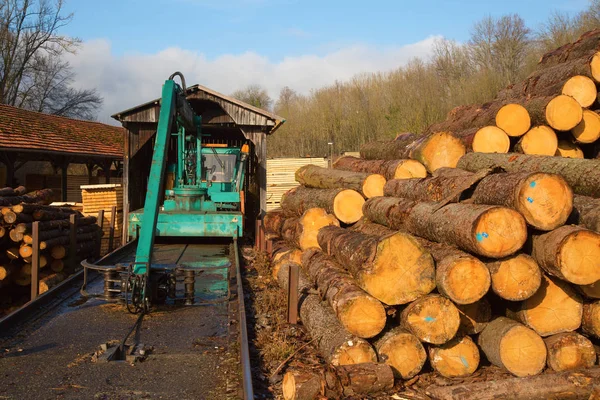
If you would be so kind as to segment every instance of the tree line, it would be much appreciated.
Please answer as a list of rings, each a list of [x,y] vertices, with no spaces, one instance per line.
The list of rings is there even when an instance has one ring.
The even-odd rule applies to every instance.
[[[328,142],[334,142],[334,153],[357,151],[362,143],[382,139],[391,139],[401,132],[422,132],[428,125],[444,120],[451,109],[459,105],[482,103],[492,100],[500,90],[523,79],[531,73],[544,53],[577,39],[582,33],[600,27],[600,0],[592,0],[584,11],[575,16],[554,12],[543,25],[534,30],[527,26],[524,20],[516,14],[484,18],[473,25],[468,42],[462,43],[446,39],[436,40],[432,56],[426,60],[417,58],[394,71],[360,74],[345,82],[336,81],[331,85],[313,90],[309,95],[303,95],[288,87],[282,89],[272,108],[275,113],[285,118],[286,122],[277,133],[267,139],[269,157],[297,157],[302,156],[323,157],[329,155]],[[255,84],[236,92],[233,96],[257,106],[269,108],[272,102],[265,90]]]

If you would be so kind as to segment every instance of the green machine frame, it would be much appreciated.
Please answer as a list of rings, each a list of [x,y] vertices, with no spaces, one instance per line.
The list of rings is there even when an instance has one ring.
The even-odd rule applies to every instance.
[[[248,155],[248,146],[236,147],[202,144],[201,117],[195,114],[185,97],[185,82],[181,73],[174,73],[163,85],[159,117],[144,206],[141,210],[134,211],[129,214],[129,236],[139,239],[132,273],[140,275],[149,274],[155,236],[200,237],[226,237],[237,238],[243,234],[243,218],[240,193],[243,189]],[[167,173],[171,174],[173,188],[165,190],[164,184]],[[175,147],[175,160],[168,160],[170,152],[170,147]],[[181,76],[183,88],[172,79],[176,75]]]

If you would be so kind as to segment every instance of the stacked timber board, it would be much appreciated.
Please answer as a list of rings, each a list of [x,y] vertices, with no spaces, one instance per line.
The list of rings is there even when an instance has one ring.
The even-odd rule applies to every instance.
[[[95,257],[98,247],[98,240],[100,233],[95,217],[85,217],[78,211],[69,207],[47,205],[52,197],[52,190],[44,189],[28,193],[24,187],[0,189],[0,204],[1,208],[0,225],[0,314],[5,314],[19,307],[28,301],[31,291],[33,243],[32,228],[34,222],[39,221],[40,277],[39,292],[43,293],[66,278],[70,274],[79,269],[79,262],[86,258]],[[77,238],[76,253],[73,257],[69,257],[70,245],[70,217],[75,215],[77,227],[76,234]],[[69,260],[74,263],[69,265]]]
[[[394,141],[367,143],[361,150],[362,158],[344,157],[336,162],[333,169],[307,165],[296,172],[296,180],[302,185],[283,194],[281,208],[267,213],[264,223],[268,239],[275,240],[272,256],[273,276],[284,290],[288,290],[289,269],[297,265],[301,272],[299,316],[324,359],[332,368],[367,363],[361,386],[355,383],[362,372],[353,371],[354,381],[348,381],[348,392],[364,396],[386,389],[387,374],[374,372],[377,365],[388,364],[397,381],[408,380],[429,369],[447,379],[466,378],[479,370],[481,364],[489,363],[525,380],[496,382],[478,386],[488,398],[588,398],[600,378],[597,350],[600,340],[600,160],[595,159],[595,142],[599,134],[588,132],[594,125],[595,106],[600,67],[600,30],[585,34],[579,40],[544,56],[537,71],[524,83],[505,89],[492,104],[457,108],[445,122],[430,127],[423,135],[401,134]],[[283,398],[310,399],[329,394],[326,375],[290,369],[283,378]],[[474,387],[449,384],[427,388],[431,398],[475,399],[483,394]],[[574,152],[562,151],[559,140],[567,141]],[[345,388],[332,390],[337,396]]]
[[[320,158],[283,158],[279,159],[267,159],[267,210],[278,208],[283,193],[298,185],[294,178],[294,174],[297,169],[305,165],[312,164],[320,166],[327,167],[328,163],[326,159]]]
[[[103,221],[98,222],[102,227],[103,234],[101,245],[101,255],[107,254],[109,250],[109,240],[111,227],[112,211],[112,206],[116,209],[114,230],[113,235],[113,249],[117,248],[121,245],[123,224],[123,189],[121,184],[100,184],[96,185],[81,185],[81,195],[83,203],[83,214],[87,216],[98,216],[98,212],[102,210],[104,211]]]

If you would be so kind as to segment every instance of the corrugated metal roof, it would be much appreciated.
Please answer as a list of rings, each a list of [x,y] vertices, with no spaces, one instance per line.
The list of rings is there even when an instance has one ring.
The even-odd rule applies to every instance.
[[[96,122],[79,120],[37,112],[0,104],[0,150],[5,149],[26,150],[30,151],[84,154],[89,156],[123,158],[124,128],[112,126]]]

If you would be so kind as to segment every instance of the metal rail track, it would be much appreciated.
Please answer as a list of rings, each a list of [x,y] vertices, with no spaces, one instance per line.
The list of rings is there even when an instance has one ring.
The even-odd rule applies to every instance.
[[[83,271],[78,271],[67,279],[51,289],[0,320],[0,336],[11,335],[21,327],[29,325],[67,303],[82,297],[79,293],[83,279]],[[235,285],[237,300],[239,355],[240,360],[243,396],[244,400],[252,400],[254,396],[250,358],[243,286],[239,253],[237,240],[233,240],[233,256],[235,272]],[[121,259],[135,250],[135,242],[131,242],[107,255],[96,263],[101,264],[111,264],[116,260]],[[101,274],[96,274],[88,281],[91,283],[96,282],[102,278]],[[233,287],[232,276],[228,276],[228,285],[230,289]],[[232,291],[228,290],[230,297]]]

